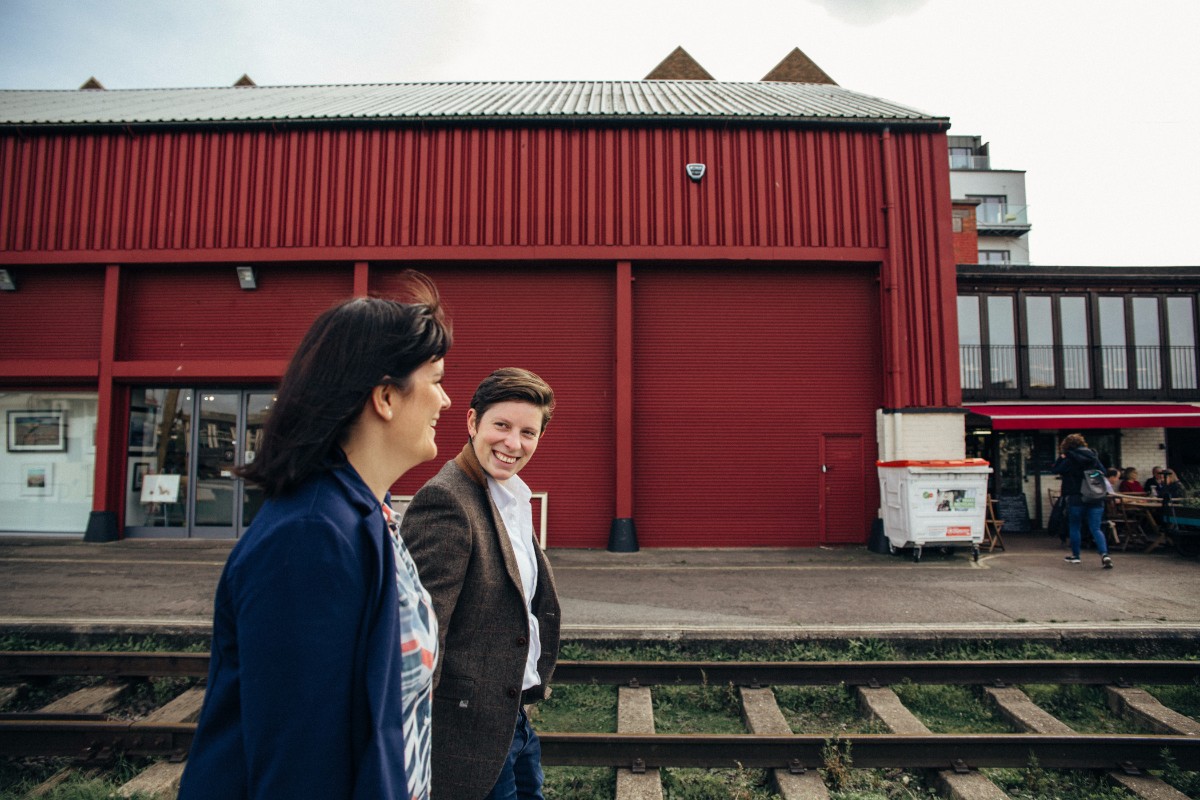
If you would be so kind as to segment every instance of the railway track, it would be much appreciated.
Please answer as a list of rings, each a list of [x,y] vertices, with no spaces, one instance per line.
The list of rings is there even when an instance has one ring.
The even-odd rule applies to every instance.
[[[637,782],[657,782],[660,767],[753,768],[770,769],[783,797],[822,797],[818,770],[842,754],[853,753],[853,767],[935,770],[951,795],[1004,797],[1000,794],[965,795],[954,784],[988,782],[978,768],[1028,766],[1032,760],[1049,769],[1105,771],[1143,797],[1170,797],[1170,787],[1146,775],[1171,763],[1183,770],[1200,771],[1200,722],[1164,707],[1137,685],[1200,685],[1200,661],[1044,661],[758,662],[561,662],[554,683],[619,686],[618,733],[543,733],[544,764],[618,768],[618,798]],[[208,654],[181,653],[0,652],[0,757],[63,757],[100,764],[119,755],[163,759],[155,769],[166,781],[177,780],[194,732],[204,689],[196,684],[167,703],[125,720],[109,716],[131,685],[157,678],[202,680],[207,674]],[[931,733],[899,700],[890,687],[901,683],[977,686],[1016,732],[1001,734]],[[654,734],[651,698],[654,686],[737,687],[747,734]],[[769,687],[838,685],[856,694],[863,713],[891,732],[839,735],[791,733]],[[1027,684],[1103,686],[1113,711],[1134,718],[1143,734],[1078,734],[1034,704],[1016,687]],[[38,708],[15,713],[2,711],[28,687],[62,676],[92,679],[92,684]]]

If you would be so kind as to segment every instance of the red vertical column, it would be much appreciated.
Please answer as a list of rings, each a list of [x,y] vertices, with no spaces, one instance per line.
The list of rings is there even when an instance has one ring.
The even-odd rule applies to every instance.
[[[358,261],[354,263],[353,286],[353,292],[355,297],[364,297],[368,295],[369,283],[369,262]]]
[[[633,511],[633,305],[632,288],[633,284],[632,265],[630,261],[619,261],[616,265],[615,302],[616,315],[615,350],[615,412],[616,446],[615,463],[616,513],[611,527],[608,547],[609,551],[626,552],[638,550]]]
[[[114,433],[121,428],[117,421],[118,412],[113,379],[113,366],[116,356],[116,350],[120,280],[120,265],[110,264],[105,267],[105,277],[98,372],[98,388],[93,497],[93,509],[90,515],[84,539],[91,542],[113,541],[119,538],[119,523],[117,511],[120,494],[113,488],[121,485],[121,462],[118,460],[124,451],[114,445]]]

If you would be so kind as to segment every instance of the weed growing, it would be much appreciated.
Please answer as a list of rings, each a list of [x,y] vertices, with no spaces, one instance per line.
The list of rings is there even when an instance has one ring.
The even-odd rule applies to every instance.
[[[659,686],[652,690],[654,712],[655,732],[663,734],[700,733],[721,734],[739,734],[747,732],[741,720],[741,704],[739,692],[732,686],[715,687],[699,686]]]
[[[615,796],[616,782],[615,771],[608,768],[558,766],[544,768],[545,781],[543,791],[546,800],[609,800]]]
[[[1166,685],[1146,686],[1142,687],[1158,699],[1160,703],[1180,713],[1200,721],[1200,684],[1194,683],[1189,685]]]
[[[1012,733],[1011,727],[986,706],[974,687],[951,685],[918,685],[906,682],[892,687],[903,704],[919,718],[935,733]]]
[[[119,787],[130,780],[151,762],[143,759],[134,760],[119,758],[108,766],[103,776],[96,776],[93,770],[72,770],[63,781],[46,792],[37,795],[45,800],[109,800],[117,796]],[[30,792],[54,776],[70,768],[71,762],[63,759],[22,759],[10,773],[9,769],[10,761],[0,768],[0,800],[16,800],[27,797]],[[136,793],[130,796],[134,800],[154,800],[149,794]]]
[[[531,718],[538,731],[569,732],[616,732],[618,691],[616,686],[570,685],[560,685],[554,687],[550,698],[531,707]]]
[[[1044,685],[1036,684],[1021,687],[1032,701],[1079,733],[1121,733],[1126,734],[1147,732],[1134,722],[1112,714],[1108,708],[1102,687],[1081,685]]]
[[[1085,770],[1056,771],[1043,769],[1036,758],[1031,756],[1029,765],[1024,769],[988,769],[982,770],[1011,800],[1044,800],[1049,797],[1064,800],[1133,800],[1134,796],[1124,789],[1111,783],[1101,773]]]
[[[777,704],[794,733],[805,734],[873,733],[886,731],[880,723],[866,721],[859,712],[854,698],[845,686],[780,686],[773,689]]]
[[[930,800],[939,796],[926,782],[920,774],[907,772],[903,770],[855,769],[853,763],[852,744],[836,737],[827,741],[822,750],[823,767],[820,773],[830,793],[831,800]]]
[[[1200,772],[1183,770],[1179,768],[1175,759],[1169,750],[1164,750],[1161,755],[1164,766],[1160,776],[1163,780],[1185,795],[1192,798],[1200,797]]]
[[[729,798],[733,800],[779,800],[779,796],[772,791],[769,785],[769,779],[765,770],[737,769],[717,769],[711,770],[676,768],[666,768],[661,771],[664,800],[712,800],[716,798]]]

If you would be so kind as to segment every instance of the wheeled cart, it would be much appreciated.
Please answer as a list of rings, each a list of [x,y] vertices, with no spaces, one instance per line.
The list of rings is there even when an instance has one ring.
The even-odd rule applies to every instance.
[[[883,529],[890,553],[911,548],[914,562],[919,562],[924,548],[971,548],[973,560],[978,560],[980,544],[985,534],[987,488],[987,477],[992,471],[987,461],[980,459],[958,460],[914,460],[878,462]]]

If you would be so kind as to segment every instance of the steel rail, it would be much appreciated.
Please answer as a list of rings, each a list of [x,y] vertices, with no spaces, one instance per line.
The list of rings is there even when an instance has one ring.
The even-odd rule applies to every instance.
[[[1030,661],[990,661],[798,662],[560,662],[553,676],[553,683],[650,686],[657,685],[732,685],[742,686],[821,685],[885,686],[899,683],[977,685],[1052,684],[1129,685],[1134,683],[1180,685],[1200,680],[1200,661],[1160,661],[1052,660]]]
[[[1120,735],[952,734],[909,735],[891,734],[851,734],[833,738],[822,735],[763,735],[542,733],[540,737],[545,765],[620,767],[738,767],[799,769],[821,767],[827,758],[846,756],[855,768],[897,767],[933,768],[1025,767],[1034,756],[1042,767],[1060,769],[1123,769],[1131,771],[1165,767],[1164,752],[1183,770],[1200,770],[1200,738],[1183,736]],[[193,723],[0,721],[0,756],[65,756],[85,760],[105,760],[118,754],[182,759],[186,754],[197,726]]]
[[[885,686],[908,681],[920,684],[1005,685],[1033,683],[1111,685],[1150,684],[1181,685],[1200,680],[1200,661],[1162,660],[1119,661],[1115,660],[800,662],[630,662],[560,661],[553,682],[565,684],[632,685],[736,685],[740,686],[817,685]],[[79,675],[115,677],[206,677],[209,657],[207,653],[0,652],[0,678]]]
[[[1086,734],[1071,735],[1005,734],[846,734],[834,739],[821,735],[800,734],[787,736],[738,735],[588,734],[540,733],[543,762],[550,765],[633,767],[647,766],[792,768],[822,766],[829,752],[845,754],[854,768],[940,768],[1027,767],[1034,756],[1041,767],[1060,769],[1112,769],[1141,770],[1165,767],[1164,750],[1182,770],[1200,769],[1200,738],[1184,736]]]
[[[103,652],[81,651],[44,652],[38,651],[0,652],[0,678],[61,676],[150,677],[204,677],[208,675],[209,653],[158,652]]]
[[[0,756],[12,757],[43,756],[69,757],[84,760],[107,760],[118,754],[182,759],[186,757],[196,729],[195,723],[158,723],[102,721],[0,720]]]

